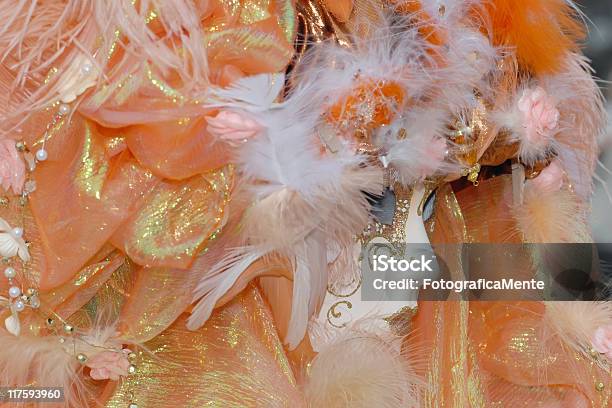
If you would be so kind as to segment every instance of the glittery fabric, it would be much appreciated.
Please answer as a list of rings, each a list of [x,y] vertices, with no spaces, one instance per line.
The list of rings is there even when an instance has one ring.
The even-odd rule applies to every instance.
[[[229,304],[215,312],[203,328],[195,332],[185,330],[185,315],[181,316],[170,328],[144,345],[152,353],[140,352],[136,362],[137,373],[119,384],[117,389],[105,405],[109,408],[125,408],[131,400],[140,407],[152,408],[179,407],[189,408],[210,407],[304,407],[303,403],[288,365],[281,343],[271,322],[271,316],[257,290],[251,286]]]
[[[192,298],[192,291],[199,278],[204,271],[202,264],[198,263],[187,271],[168,268],[154,268],[136,267],[133,271],[133,279],[128,294],[123,301],[118,326],[123,338],[136,342],[145,342],[155,337],[169,326],[184,312],[191,302]]]
[[[599,367],[594,359],[576,353],[545,329],[543,322],[544,305],[540,302],[521,302],[452,300],[443,302],[420,301],[417,313],[412,322],[414,330],[408,340],[416,370],[426,381],[423,403],[424,407],[500,407],[581,406],[579,401],[588,401],[589,406],[601,408],[609,406],[612,382],[612,374]],[[436,250],[444,250],[447,246],[436,247],[436,243],[455,242],[520,242],[520,236],[511,233],[513,228],[507,204],[512,188],[512,181],[509,175],[484,180],[478,187],[468,187],[455,194],[449,184],[437,189],[434,216],[425,224],[430,238]],[[491,260],[484,263],[489,266],[484,276],[492,280],[501,269],[534,274],[530,263],[523,263],[529,254],[515,254],[513,265],[504,265]],[[444,253],[453,279],[463,279],[463,267],[459,253]],[[492,263],[496,265],[495,271],[490,269]],[[470,275],[480,272],[470,269]]]
[[[113,237],[111,241],[120,248],[136,263],[150,267],[161,266],[180,268],[187,268],[196,256],[209,240],[214,239],[220,231],[227,216],[226,209],[229,200],[233,177],[233,172],[230,166],[218,170],[191,178],[182,182],[163,182],[157,185],[140,208]]]
[[[75,115],[70,127],[48,141],[46,147],[49,157],[44,166],[40,166],[34,174],[38,189],[31,195],[31,209],[37,224],[40,236],[34,245],[41,245],[46,265],[41,265],[40,289],[44,291],[58,286],[69,280],[83,267],[88,260],[100,250],[120,225],[136,210],[144,197],[158,181],[151,173],[141,167],[128,152],[122,152],[111,157],[107,155],[105,142],[106,137],[96,124]]]
[[[63,318],[67,318],[84,306],[90,299],[94,297],[97,293],[110,278],[113,273],[125,262],[125,258],[119,253],[115,251],[100,262],[91,264],[78,273],[75,278],[64,285],[51,291],[47,292],[41,296],[41,303],[45,306],[54,310],[55,313]]]
[[[87,97],[80,106],[79,111],[106,128],[121,128],[130,151],[140,163],[158,177],[175,180],[182,180],[220,167],[229,162],[229,152],[226,145],[218,142],[207,133],[206,115],[213,115],[217,112],[203,105],[199,99],[202,95],[192,93],[193,84],[183,82],[177,72],[160,72],[153,64],[130,61],[138,68],[128,72],[120,67],[113,69],[111,57],[110,85],[104,83]],[[201,20],[207,52],[206,65],[209,71],[204,90],[208,83],[224,86],[243,76],[283,71],[293,56],[293,40],[296,30],[292,0],[214,0],[202,5]],[[154,17],[151,21],[151,30],[162,30],[157,21]]]

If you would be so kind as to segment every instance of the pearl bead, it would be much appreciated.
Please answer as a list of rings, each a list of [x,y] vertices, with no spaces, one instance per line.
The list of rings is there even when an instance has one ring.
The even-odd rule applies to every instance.
[[[23,301],[19,300],[13,304],[14,311],[21,312],[25,309],[25,305]]]
[[[133,364],[131,364],[128,368],[128,373],[131,374],[135,374],[137,370],[137,367]]]
[[[15,298],[21,295],[21,291],[19,287],[15,286],[12,286],[9,290],[9,295],[11,298]]]
[[[81,67],[81,73],[84,75],[88,75],[92,72],[93,68],[93,66],[90,62],[86,63]]]
[[[67,324],[65,325],[64,326],[64,330],[66,333],[70,333],[74,332],[74,330],[73,326]]]
[[[79,353],[76,358],[82,364],[86,362],[87,360],[87,356],[85,354],[81,353]]]
[[[70,113],[70,106],[66,104],[61,104],[59,107],[58,113],[62,116],[64,116]]]
[[[40,300],[37,296],[33,296],[30,300],[30,306],[35,309],[38,309],[40,306]]]
[[[7,267],[4,272],[5,277],[9,279],[15,278],[16,274],[16,273],[15,269],[11,267]]]
[[[23,235],[23,228],[17,227],[16,227],[12,229],[12,235],[15,237],[21,238]]]
[[[36,159],[41,162],[47,160],[48,156],[47,150],[41,149],[36,152]]]

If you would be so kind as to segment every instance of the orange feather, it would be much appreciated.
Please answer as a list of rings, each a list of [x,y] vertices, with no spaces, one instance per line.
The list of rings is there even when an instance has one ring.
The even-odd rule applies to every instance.
[[[566,0],[491,0],[484,5],[490,21],[492,31],[491,36],[495,45],[513,47],[521,67],[537,75],[554,73],[559,71],[568,52],[578,50],[578,42],[584,38],[585,32],[576,10]]]

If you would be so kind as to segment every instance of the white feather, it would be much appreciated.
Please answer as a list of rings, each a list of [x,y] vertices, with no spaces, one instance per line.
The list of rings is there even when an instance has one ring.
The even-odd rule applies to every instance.
[[[561,114],[559,126],[560,130],[555,136],[554,149],[577,194],[583,201],[589,202],[592,191],[592,179],[598,155],[597,146],[598,137],[603,134],[607,120],[601,90],[592,77],[592,70],[586,57],[576,54],[568,54],[563,71],[557,75],[543,78],[542,85],[558,102]]]
[[[577,302],[550,301],[544,302],[545,308],[545,312],[543,316],[544,327],[547,334],[556,337],[575,351],[584,355],[590,355],[592,346],[593,336],[598,328],[612,325],[612,304],[608,301],[583,301]],[[604,363],[605,359],[598,359],[598,363]],[[607,362],[608,368],[612,362]]]
[[[323,114],[335,103],[350,94],[361,79],[370,83],[395,82],[404,92],[404,106],[397,106],[396,117],[399,113],[418,118],[424,106],[406,106],[408,101],[432,101],[429,108],[436,113],[461,110],[474,104],[473,89],[485,86],[482,80],[492,66],[497,53],[479,33],[464,29],[451,45],[455,48],[448,63],[440,67],[433,56],[436,52],[446,53],[445,49],[436,49],[421,36],[418,29],[409,20],[385,15],[382,23],[363,29],[373,35],[353,38],[355,46],[349,50],[330,41],[315,45],[294,70],[292,79],[295,86],[289,96],[281,103],[273,103],[281,89],[280,81],[269,76],[256,76],[244,79],[229,89],[214,89],[205,103],[210,106],[245,110],[256,114],[256,120],[266,128],[261,134],[242,145],[238,151],[237,169],[246,177],[253,203],[242,218],[242,241],[246,251],[231,254],[206,275],[196,290],[196,299],[201,299],[189,321],[189,328],[197,328],[209,316],[215,303],[259,256],[274,252],[290,260],[294,267],[294,300],[287,341],[291,347],[297,345],[305,333],[307,322],[319,305],[326,288],[327,278],[326,254],[332,246],[344,250],[353,243],[352,236],[360,232],[369,219],[369,205],[361,191],[380,192],[382,171],[364,165],[364,158],[355,154],[354,147],[347,142],[339,144],[332,155],[317,136],[317,128],[325,122]],[[406,176],[411,173],[409,160],[403,157],[407,153],[418,155],[419,149],[411,152],[408,145],[398,144],[391,157]],[[428,142],[444,140],[444,121],[438,120],[433,131],[414,134],[415,140],[424,148]],[[481,58],[472,64],[465,61],[466,53],[476,52]],[[451,94],[447,89],[461,87],[457,94]],[[419,131],[427,126],[419,124]]]
[[[310,319],[319,309],[326,291],[328,281],[325,242],[325,236],[319,231],[313,231],[304,241],[296,251],[297,258],[293,284],[292,312],[285,341],[292,350],[299,345],[306,333]]]
[[[449,149],[445,135],[449,118],[444,111],[436,109],[420,109],[405,113],[403,118],[393,124],[382,129],[376,139],[377,144],[384,148],[391,171],[391,175],[395,181],[406,186],[430,176],[458,172],[459,165],[446,159],[446,154]],[[405,130],[405,139],[397,139],[400,128]]]
[[[342,408],[394,408],[398,407],[415,408],[420,406],[419,396],[420,390],[423,386],[423,380],[418,377],[408,363],[408,357],[399,352],[401,339],[384,337],[347,328],[345,336],[322,350],[309,365],[304,391],[310,407]]]
[[[242,248],[232,251],[223,259],[208,273],[203,277],[197,286],[194,291],[194,299],[197,303],[187,321],[187,328],[191,330],[195,330],[203,324],[210,316],[219,299],[233,286],[244,271],[254,262],[265,255],[268,251],[257,248],[249,247],[251,248]]]
[[[274,104],[285,84],[285,76],[281,73],[275,74],[261,74],[242,78],[236,81],[228,88],[212,88],[205,106],[216,106],[231,107],[240,108],[251,111],[262,111],[270,109]]]

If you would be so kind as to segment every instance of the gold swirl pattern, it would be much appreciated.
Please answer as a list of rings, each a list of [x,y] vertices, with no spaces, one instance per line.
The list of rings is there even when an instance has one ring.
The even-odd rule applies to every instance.
[[[340,319],[343,315],[342,311],[338,310],[339,306],[345,305],[347,309],[352,309],[353,306],[351,302],[346,300],[342,300],[344,301],[339,301],[335,303],[328,309],[327,316],[327,320],[330,325],[336,328],[344,328],[349,323],[345,322],[338,324],[331,320],[333,319]]]

